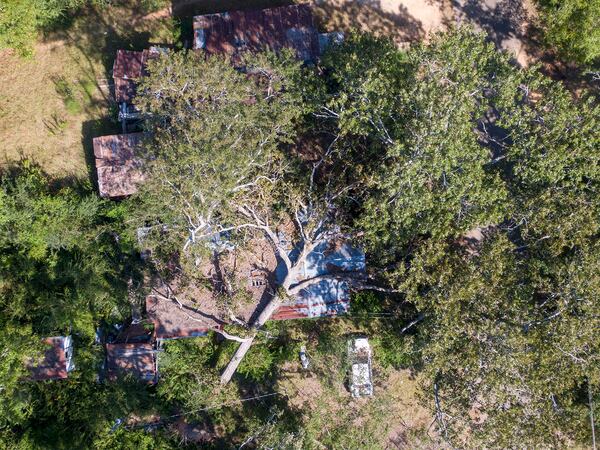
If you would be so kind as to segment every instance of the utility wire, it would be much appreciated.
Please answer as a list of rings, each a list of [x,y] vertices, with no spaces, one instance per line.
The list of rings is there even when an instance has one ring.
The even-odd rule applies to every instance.
[[[220,404],[198,409],[180,413],[167,416],[160,420],[156,422],[133,425],[129,425],[124,427],[126,429],[132,429],[144,427],[149,425],[154,426],[165,422],[171,419],[185,416],[199,412],[211,410],[242,403],[249,401],[251,401],[279,395],[283,396],[287,395],[279,392],[272,392],[272,393],[260,395],[258,396],[240,399],[229,402],[225,402]]]

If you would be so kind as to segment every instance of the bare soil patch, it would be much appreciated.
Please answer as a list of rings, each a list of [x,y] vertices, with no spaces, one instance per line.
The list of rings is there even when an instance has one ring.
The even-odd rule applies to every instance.
[[[419,40],[426,39],[434,33],[445,30],[448,24],[453,23],[452,8],[447,0],[314,0],[316,11],[324,28],[328,31],[340,30],[347,32],[353,29],[373,32],[378,35],[388,37],[398,44],[414,42]]]

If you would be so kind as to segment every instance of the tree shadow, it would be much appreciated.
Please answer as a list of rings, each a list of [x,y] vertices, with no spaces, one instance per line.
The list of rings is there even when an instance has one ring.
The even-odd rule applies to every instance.
[[[325,0],[316,3],[314,10],[321,23],[327,24],[327,31],[349,31],[353,29],[368,31],[380,36],[388,37],[398,44],[421,40],[426,36],[426,32],[421,21],[412,16],[404,5],[399,5],[397,12],[389,12],[384,10],[381,0]]]
[[[171,7],[173,15],[177,17],[187,17],[195,15],[223,12],[237,10],[244,10],[261,9],[294,4],[294,0],[171,0]]]
[[[544,39],[544,34],[537,18],[527,11],[522,0],[451,0],[458,24],[468,23],[485,32],[488,38],[499,49],[506,50],[512,53],[514,57],[514,62],[520,66],[527,66],[533,63],[538,63],[543,74],[557,81],[561,81],[572,93],[577,93],[584,89],[597,90],[598,86],[594,85],[592,77],[587,75],[575,64],[562,61],[558,54],[548,47]]]
[[[114,118],[113,120],[114,115],[111,115],[104,118],[83,122],[81,132],[81,142],[84,153],[86,165],[88,172],[88,176],[96,192],[98,188],[98,183],[95,160],[93,145],[93,138],[99,136],[114,134],[120,133],[121,127],[119,123]]]
[[[452,4],[456,14],[458,23],[469,23],[485,32],[490,40],[499,48],[504,48],[504,43],[514,38],[521,40],[526,39],[524,25],[529,19],[527,12],[524,8],[520,0],[452,0]]]

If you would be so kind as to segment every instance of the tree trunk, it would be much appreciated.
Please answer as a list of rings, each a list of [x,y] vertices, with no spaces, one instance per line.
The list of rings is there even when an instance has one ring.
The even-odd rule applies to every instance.
[[[266,306],[251,327],[255,330],[253,335],[244,342],[241,343],[234,355],[221,375],[221,384],[227,384],[231,379],[238,367],[241,361],[249,350],[256,336],[257,330],[265,324],[271,317],[280,305],[281,305],[282,301],[279,296],[276,295]]]
[[[237,369],[241,361],[250,348],[253,342],[256,335],[254,334],[253,336],[244,342],[242,342],[236,351],[234,355],[221,375],[221,384],[227,384],[231,379],[233,375]]]

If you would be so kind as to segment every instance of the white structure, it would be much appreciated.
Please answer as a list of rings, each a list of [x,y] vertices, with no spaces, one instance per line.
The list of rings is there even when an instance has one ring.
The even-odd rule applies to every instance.
[[[372,355],[370,346],[367,338],[356,338],[348,342],[348,353],[349,361],[351,366],[349,375],[350,379],[350,391],[353,397],[358,398],[358,397],[373,396],[372,374],[371,359]]]

